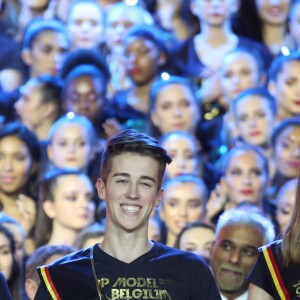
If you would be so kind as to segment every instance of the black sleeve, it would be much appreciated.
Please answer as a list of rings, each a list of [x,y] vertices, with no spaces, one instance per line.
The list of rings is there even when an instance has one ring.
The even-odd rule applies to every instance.
[[[39,286],[36,294],[34,300],[52,300],[52,298],[48,292],[45,287],[41,282]]]
[[[221,300],[221,297],[215,281],[213,276],[209,268],[206,264],[202,263],[200,264],[196,262],[192,264],[192,277],[190,283],[191,296],[190,299],[193,300],[200,300],[199,295],[201,295],[201,299],[210,300]]]
[[[259,255],[257,260],[253,268],[248,277],[248,281],[259,287],[264,290],[269,294],[272,295],[272,284],[270,281],[269,271],[263,257],[263,253],[259,251]]]
[[[0,299],[3,300],[12,300],[12,299],[9,292],[6,280],[3,274],[3,273],[0,272]]]

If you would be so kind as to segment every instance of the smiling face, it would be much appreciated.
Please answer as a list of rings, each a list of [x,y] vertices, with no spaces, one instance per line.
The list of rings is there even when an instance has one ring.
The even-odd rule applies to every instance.
[[[159,165],[157,161],[147,156],[141,156],[137,154],[127,153],[123,153],[112,158],[112,167],[105,182],[100,179],[97,182],[98,195],[101,199],[105,199],[107,211],[106,226],[112,234],[120,230],[124,232],[140,232],[147,237],[148,221],[149,217],[154,207],[159,205],[162,193],[162,190],[159,189]]]
[[[203,212],[204,193],[203,188],[192,182],[183,183],[179,182],[175,182],[165,188],[163,199],[163,206],[161,207],[160,216],[164,222],[166,226],[169,233],[174,236],[177,236],[184,227],[190,223],[200,220],[202,216]]]
[[[67,27],[73,50],[74,49],[81,48],[85,48],[90,49],[97,48],[100,44],[102,40],[103,32],[103,19],[102,12],[99,6],[92,3],[77,3],[72,9],[68,18]]]
[[[68,123],[60,126],[59,130],[55,133],[47,149],[48,153],[49,159],[56,167],[63,168],[74,168],[85,169],[90,161],[92,153],[92,147],[89,135],[87,129],[78,123]]]
[[[229,163],[225,172],[224,179],[226,185],[228,189],[228,197],[232,204],[237,205],[240,203],[245,201],[252,204],[259,205],[262,200],[264,195],[266,191],[268,180],[266,172],[264,168],[264,164],[262,159],[259,155],[252,151],[238,150],[231,158]]]
[[[271,109],[270,105],[267,99],[260,96],[254,95],[249,95],[239,101],[236,105],[234,114],[234,118],[238,128],[240,135],[245,142],[253,145],[264,146],[269,145],[272,132],[273,126],[275,120],[275,116]]]
[[[263,23],[264,23],[272,25],[283,25],[287,20],[289,10],[290,0],[280,0],[276,1],[266,0],[255,0],[257,10],[260,17]]]
[[[58,227],[62,227],[78,231],[82,230],[94,222],[95,204],[93,197],[94,196],[92,183],[86,175],[66,175],[58,178],[54,193],[53,201],[50,200],[46,201],[48,205],[48,209],[45,210],[48,216],[53,219],[54,227],[56,223]]]
[[[278,171],[282,176],[289,178],[295,178],[297,177],[300,165],[300,126],[289,126],[280,133],[277,138],[275,143],[274,154],[275,163]]]
[[[186,131],[192,133],[195,131],[197,122],[198,122],[200,117],[198,107],[197,107],[195,98],[190,89],[184,85],[180,84],[171,84],[162,88],[158,93],[156,97],[156,101],[155,106],[151,114],[151,118],[154,125],[160,130],[161,134],[169,133],[170,132],[179,130],[180,131]]]
[[[248,288],[248,284],[247,277],[257,259],[258,255],[257,248],[264,244],[264,236],[262,231],[252,226],[246,225],[229,225],[222,228],[217,236],[214,244],[212,248],[210,257],[212,263],[213,273],[218,287],[223,295],[229,295],[234,299],[245,292]]]
[[[227,101],[230,101],[237,97],[240,93],[246,89],[257,86],[259,83],[259,71],[257,62],[255,58],[250,53],[242,52],[236,52],[229,54],[225,57],[221,67],[221,85],[222,91]]]
[[[20,139],[14,136],[8,136],[0,139],[0,191],[4,193],[13,195],[19,193],[24,187],[29,177],[32,170],[33,163],[27,145],[23,143]]]

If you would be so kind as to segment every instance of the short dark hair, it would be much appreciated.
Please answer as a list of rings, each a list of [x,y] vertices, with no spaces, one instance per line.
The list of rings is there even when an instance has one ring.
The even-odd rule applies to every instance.
[[[31,254],[26,262],[25,271],[25,279],[31,279],[38,283],[40,282],[39,277],[36,271],[37,266],[38,267],[46,264],[47,260],[56,255],[59,255],[64,256],[71,253],[76,251],[77,249],[73,247],[66,245],[45,245],[38,248]]]
[[[300,62],[300,53],[297,51],[293,52],[292,52],[288,55],[281,55],[275,58],[272,63],[269,69],[269,80],[272,81],[276,81],[278,75],[282,70],[285,64],[291,62]]]
[[[110,78],[110,71],[104,56],[102,52],[90,49],[75,49],[74,51],[67,53],[66,57],[65,57],[61,72],[61,78],[65,79],[73,69],[81,65],[92,65],[98,69],[102,74],[106,81]]]
[[[300,127],[300,118],[298,117],[293,117],[285,119],[278,124],[274,129],[271,138],[271,143],[272,147],[274,147],[277,141],[278,136],[282,133],[281,132],[285,130],[286,128],[294,126],[299,127]]]
[[[63,113],[62,100],[61,102],[62,92],[63,82],[59,79],[56,77],[49,75],[42,75],[37,77],[30,80],[40,85],[41,96],[42,95],[41,99],[43,103],[52,103],[55,105],[56,109],[56,119],[58,119]]]
[[[65,98],[66,89],[68,88],[69,83],[78,78],[78,77],[87,76],[92,78],[93,79],[97,79],[97,86],[101,88],[99,89],[102,90],[102,95],[106,95],[106,91],[107,79],[106,75],[104,71],[91,64],[81,64],[76,67],[70,71],[66,78],[65,83],[65,87],[63,93]]]
[[[101,165],[101,179],[105,182],[110,171],[112,167],[112,161],[115,156],[120,155],[124,153],[133,153],[138,154],[142,156],[147,156],[152,158],[159,163],[159,170],[160,168],[158,187],[160,188],[165,170],[166,164],[170,164],[172,160],[163,147],[161,147],[158,141],[152,137],[146,134],[137,131],[132,129],[128,129],[121,132],[108,141],[107,146],[103,153]]]
[[[237,96],[232,102],[232,108],[234,116],[236,113],[236,107],[239,102],[243,99],[250,96],[257,96],[266,99],[267,102],[271,110],[273,115],[276,115],[277,109],[276,103],[273,97],[271,96],[266,88],[262,88],[258,87],[259,88],[251,88],[247,89]]]

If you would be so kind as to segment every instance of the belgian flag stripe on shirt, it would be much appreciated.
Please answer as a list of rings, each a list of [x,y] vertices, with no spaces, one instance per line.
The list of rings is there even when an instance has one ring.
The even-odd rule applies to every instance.
[[[47,267],[43,266],[41,267],[40,268],[41,274],[45,283],[46,286],[51,296],[54,300],[61,300],[61,299],[53,283]]]
[[[289,294],[288,293],[285,287],[273,255],[271,248],[263,245],[262,250],[263,254],[270,272],[272,278],[278,294],[282,300],[290,300]]]

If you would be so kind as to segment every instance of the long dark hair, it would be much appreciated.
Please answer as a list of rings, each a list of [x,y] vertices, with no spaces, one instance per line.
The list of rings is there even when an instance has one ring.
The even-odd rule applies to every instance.
[[[20,273],[20,267],[17,262],[15,256],[15,246],[13,234],[4,226],[0,223],[0,233],[2,233],[9,241],[9,247],[11,254],[13,258],[13,263],[11,267],[11,274],[10,278],[6,278],[8,287],[12,296],[15,300],[19,299],[19,295]]]

